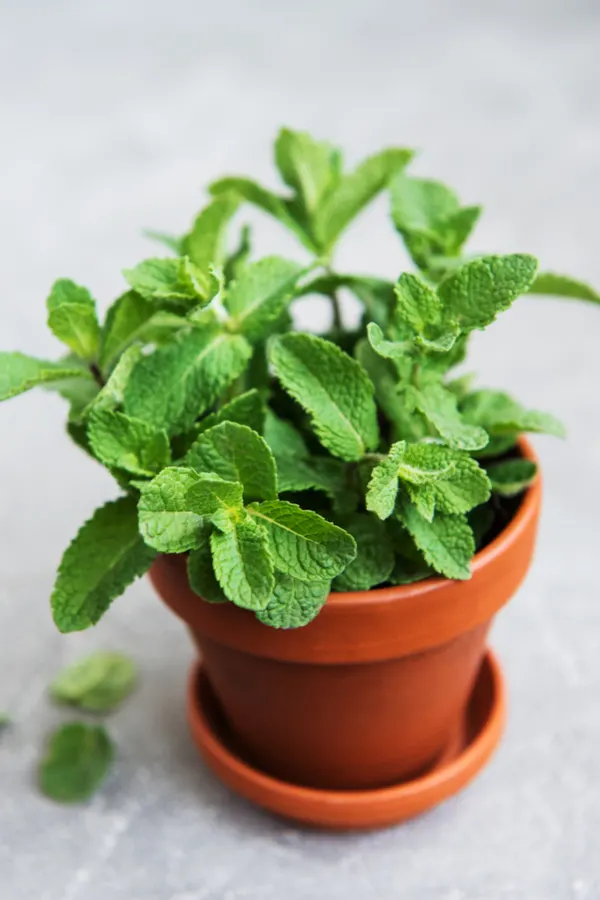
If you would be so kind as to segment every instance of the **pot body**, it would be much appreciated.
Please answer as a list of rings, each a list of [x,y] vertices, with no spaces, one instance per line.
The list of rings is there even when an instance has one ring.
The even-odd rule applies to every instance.
[[[429,768],[454,739],[484,656],[487,631],[495,613],[509,600],[526,574],[533,552],[541,495],[539,479],[528,491],[510,525],[473,560],[473,577],[464,583],[437,578],[407,586],[331,595],[317,619],[303,628],[280,632],[263,625],[249,612],[228,604],[207,604],[189,588],[183,557],[159,557],[151,570],[151,578],[160,596],[187,624],[203,658],[203,668],[233,732],[248,761],[280,779],[316,788],[363,789],[379,787],[403,781]],[[532,459],[531,449],[523,442],[524,453]]]

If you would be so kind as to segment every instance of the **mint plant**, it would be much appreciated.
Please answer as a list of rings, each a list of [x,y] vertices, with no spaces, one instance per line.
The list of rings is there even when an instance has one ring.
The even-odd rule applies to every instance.
[[[520,456],[518,438],[524,431],[563,435],[561,423],[547,413],[529,410],[501,391],[474,388],[469,377],[452,373],[465,358],[470,333],[486,328],[523,294],[551,294],[600,303],[595,290],[573,278],[539,271],[537,261],[528,254],[468,256],[464,248],[481,213],[480,206],[464,206],[446,185],[406,175],[411,150],[389,148],[346,171],[341,151],[304,133],[283,129],[275,142],[275,162],[284,185],[279,194],[245,177],[227,177],[210,185],[211,198],[182,237],[151,233],[171,255],[147,259],[124,272],[127,287],[100,323],[90,291],[64,278],[54,283],[47,301],[49,327],[67,351],[53,363],[17,353],[0,353],[0,399],[6,399],[40,385],[60,393],[69,403],[67,428],[74,441],[113,475],[121,494],[91,515],[63,556],[52,598],[53,616],[60,631],[82,630],[96,623],[119,594],[150,567],[157,554],[185,554],[190,586],[205,603],[230,602],[255,613],[261,622],[280,629],[305,625],[317,615],[330,592],[404,584],[439,574],[454,579],[468,579],[473,553],[505,526],[537,472],[534,464]],[[392,221],[417,269],[392,280],[335,270],[334,251],[346,227],[381,191],[390,195]],[[297,238],[304,252],[298,262],[274,256],[253,259],[249,226],[245,225],[233,246],[228,236],[247,203],[274,217]],[[332,309],[331,328],[319,336],[294,330],[292,313],[305,296],[319,293]],[[353,292],[365,311],[359,329],[344,326],[340,290]]]

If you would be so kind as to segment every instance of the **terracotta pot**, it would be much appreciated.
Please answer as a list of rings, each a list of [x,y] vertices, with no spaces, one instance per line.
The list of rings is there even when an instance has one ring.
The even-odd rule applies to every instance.
[[[206,604],[188,587],[184,558],[160,557],[150,573],[154,586],[167,605],[186,622],[203,657],[203,669],[246,760],[275,777],[308,787],[357,790],[387,786],[416,776],[430,768],[445,751],[464,712],[484,656],[487,633],[495,613],[511,598],[526,574],[532,557],[541,497],[540,479],[526,493],[515,515],[504,531],[474,558],[472,579],[463,583],[436,577],[413,585],[331,595],[318,617],[306,627],[282,632],[260,624],[253,615],[230,604]],[[521,450],[527,458],[536,459],[525,440]]]

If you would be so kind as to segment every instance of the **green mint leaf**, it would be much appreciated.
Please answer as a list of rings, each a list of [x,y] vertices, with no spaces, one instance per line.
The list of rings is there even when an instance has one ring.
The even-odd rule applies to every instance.
[[[585,283],[571,277],[550,272],[539,272],[529,289],[529,293],[578,299],[595,303],[600,303],[600,294],[592,287]]]
[[[75,706],[83,710],[93,712],[107,712],[119,706],[133,691],[137,678],[137,668],[131,659],[119,653],[103,651],[99,651],[84,659],[79,661],[63,670],[51,684],[50,693],[55,700]]]
[[[395,437],[399,437],[409,440],[419,440],[428,433],[427,423],[421,414],[410,410],[407,406],[404,395],[398,389],[399,374],[393,362],[380,356],[373,349],[367,339],[360,339],[355,348],[355,354],[358,361],[367,372],[374,386],[376,399],[388,419],[394,426],[393,433]]]
[[[209,415],[202,420],[198,427],[198,435],[218,424],[227,421],[246,426],[260,433],[263,431],[266,411],[264,402],[259,391],[255,389],[251,389],[225,404],[216,412]]]
[[[342,572],[355,555],[356,549],[354,539],[342,529],[310,510],[306,510],[286,501],[276,500],[249,506],[247,511],[264,526],[268,534],[270,552],[277,569],[301,580],[310,581],[331,579]]]
[[[434,486],[430,484],[411,484],[410,482],[406,484],[406,490],[408,495],[418,511],[428,522],[432,522],[435,514],[436,504],[436,498]]]
[[[415,444],[408,444],[400,461],[398,472],[398,477],[404,481],[415,485],[428,484],[453,477],[458,459],[462,457],[443,445],[431,442]]]
[[[112,765],[114,757],[114,746],[106,730],[100,726],[91,726],[81,722],[74,722],[62,726],[50,735],[44,756],[39,765],[38,776],[40,788],[45,795],[56,802],[65,803],[73,803],[85,801],[97,790],[106,777]]]
[[[160,348],[140,361],[133,371],[125,391],[125,412],[130,415],[173,433],[183,432],[217,400],[224,390],[236,380],[242,372],[251,354],[250,346],[243,336],[225,334],[218,322],[213,321],[200,330],[195,330],[173,343]]]
[[[94,300],[88,290],[67,279],[59,279],[54,284],[47,300],[48,318],[48,326],[57,338],[68,346],[80,358],[90,361],[96,359],[100,338],[100,328],[97,318]]]
[[[224,193],[234,192],[243,199],[279,220],[283,225],[293,232],[303,245],[313,252],[317,249],[301,223],[293,216],[288,202],[250,179],[239,177],[227,177],[212,183],[209,188],[210,192],[213,196],[218,196]]]
[[[133,370],[142,357],[142,349],[136,345],[132,345],[125,350],[119,360],[105,384],[94,397],[85,412],[89,414],[93,410],[113,409],[123,405],[125,390]]]
[[[287,574],[275,572],[275,586],[268,604],[264,610],[257,612],[257,617],[262,623],[275,628],[285,629],[301,627],[306,625],[316,617],[326,602],[330,589],[330,581],[318,581],[308,582],[296,579]]]
[[[214,472],[226,480],[240,482],[243,486],[246,502],[257,499],[266,500],[275,499],[277,495],[277,485],[275,461],[267,444],[261,436],[247,426],[225,421],[204,432],[194,443],[186,455],[184,463],[202,472]]]
[[[355,516],[344,524],[345,530],[355,538],[357,550],[356,557],[335,580],[333,586],[336,591],[368,590],[387,581],[394,567],[395,557],[392,541],[384,524],[376,517],[364,514]]]
[[[235,250],[226,258],[223,269],[224,273],[225,283],[228,284],[238,278],[245,267],[251,253],[250,226],[244,225],[241,230],[239,243]]]
[[[173,252],[177,256],[183,255],[183,238],[172,234],[154,230],[152,229],[144,229],[142,232],[143,236],[150,240],[160,244]]]
[[[512,497],[521,493],[535,481],[539,467],[534,462],[523,459],[510,459],[489,466],[487,471],[491,484],[492,489],[495,493],[505,497]]]
[[[439,228],[443,235],[444,248],[447,254],[458,254],[463,245],[471,234],[483,211],[481,206],[474,205],[462,208],[450,215],[440,224]],[[454,260],[447,260],[450,265],[454,265]]]
[[[394,512],[398,490],[398,474],[400,465],[406,449],[406,441],[401,441],[393,444],[386,458],[379,463],[372,471],[366,494],[366,509],[377,514],[380,519],[387,519]]]
[[[128,291],[117,299],[109,309],[102,330],[101,344],[99,361],[102,369],[108,369],[127,347],[142,335],[145,327],[156,311],[154,306],[140,295],[133,291]]]
[[[466,421],[482,427],[494,437],[512,436],[522,432],[543,433],[565,438],[565,428],[555,417],[548,413],[526,409],[505,393],[482,389],[467,396],[461,404],[461,411]]]
[[[208,603],[218,603],[229,602],[218,582],[214,571],[210,543],[210,534],[212,530],[209,525],[200,531],[201,541],[199,546],[189,554],[187,564],[188,581],[192,590]]]
[[[123,275],[133,290],[149,301],[168,301],[185,308],[189,308],[203,302],[207,302],[216,294],[218,287],[214,277],[204,272],[194,265],[187,256],[176,258],[151,258],[140,263],[132,269],[123,270]]]
[[[256,611],[264,609],[269,603],[275,585],[273,566],[268,547],[268,542],[265,529],[251,519],[245,518],[225,533],[214,531],[210,539],[214,570],[218,582],[227,598],[239,607]]]
[[[476,460],[464,453],[456,452],[453,457],[453,471],[446,477],[436,482],[431,486],[435,499],[435,508],[441,512],[452,514],[466,513],[475,507],[484,503],[489,499],[491,488],[490,481],[484,469],[479,466]]]
[[[372,322],[367,325],[367,335],[369,343],[375,352],[384,359],[389,359],[404,365],[402,372],[408,374],[412,366],[412,360],[409,355],[412,348],[410,342],[402,341],[392,341],[385,338],[382,329],[376,323]]]
[[[442,316],[442,304],[436,292],[425,282],[410,273],[402,273],[395,287],[395,293],[397,301],[395,313],[399,319],[409,325],[412,330],[419,334],[424,334],[429,326],[439,324]]]
[[[300,433],[290,422],[275,415],[269,408],[266,414],[264,426],[264,437],[272,452],[277,459],[281,457],[288,456],[294,459],[302,459],[309,455],[308,449],[305,442]]]
[[[522,254],[513,254],[504,256],[489,256],[476,259],[466,263],[442,281],[437,291],[443,306],[445,321],[455,323],[464,332],[484,328],[494,321],[499,313],[509,308],[517,298],[528,291],[535,277],[538,262],[534,257]]]
[[[231,316],[228,324],[230,329],[243,334],[252,342],[262,339],[272,333],[293,294],[296,282],[303,270],[298,264],[274,256],[264,258],[244,268],[238,279],[230,285],[225,296],[225,305]]]
[[[332,454],[348,461],[360,459],[367,451],[375,448],[379,441],[376,405],[373,396],[373,385],[363,368],[335,345],[323,339],[304,334],[296,333],[277,337],[270,342],[270,360],[277,376],[284,388],[310,415],[315,433],[321,442]]]
[[[409,500],[402,500],[399,515],[402,522],[423,554],[427,563],[438,572],[452,579],[465,580],[471,577],[470,562],[475,550],[473,534],[465,517],[461,515],[450,515],[436,514],[432,522],[427,521]]]
[[[489,439],[486,431],[477,424],[469,424],[469,419],[461,414],[458,410],[456,397],[441,384],[431,383],[420,389],[409,387],[406,392],[407,398],[429,421],[452,448],[472,451],[480,449],[486,445]]]
[[[179,553],[194,549],[199,546],[201,538],[199,533],[203,523],[203,515],[191,510],[187,498],[188,490],[200,480],[200,476],[192,469],[180,467],[165,469],[143,489],[139,502],[139,531],[145,543],[161,553]]]
[[[328,193],[316,212],[314,228],[319,243],[324,250],[329,250],[341,233],[349,224],[388,184],[394,175],[408,164],[414,155],[412,150],[391,148],[383,151],[364,160],[355,171],[341,178],[338,185]]]
[[[413,178],[401,173],[394,178],[390,186],[392,205],[392,217],[395,225],[401,232],[437,235],[441,223],[445,222],[449,217],[457,213],[460,207],[458,198],[454,191],[442,183],[427,179]]]
[[[198,214],[190,231],[182,240],[182,255],[186,255],[194,265],[204,272],[209,271],[209,266],[213,264],[220,264],[223,259],[223,246],[227,228],[241,201],[240,195],[223,193],[215,198]]]
[[[135,498],[123,497],[99,508],[83,526],[63,555],[51,599],[54,620],[59,630],[64,633],[85,629],[97,623],[114,599],[118,596],[137,578],[148,570],[155,556],[154,552],[145,546],[139,534]]]
[[[171,455],[168,434],[163,430],[158,430],[142,420],[129,417],[122,413],[105,409],[95,409],[90,416],[88,430],[90,445],[95,456],[107,466],[122,469],[135,475],[152,476],[169,464]]]
[[[299,132],[284,128],[280,131],[275,144],[275,161],[284,182],[298,195],[302,210],[307,220],[311,218],[330,189],[338,183],[340,178],[341,160],[340,152],[328,143],[318,141],[306,132]]]

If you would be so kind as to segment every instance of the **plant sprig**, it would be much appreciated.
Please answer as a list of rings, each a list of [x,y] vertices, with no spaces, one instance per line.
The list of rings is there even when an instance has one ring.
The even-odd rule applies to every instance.
[[[463,205],[446,185],[406,174],[412,150],[387,148],[347,172],[340,150],[305,133],[283,129],[275,142],[275,162],[285,187],[279,194],[246,177],[227,177],[211,183],[211,198],[181,238],[152,233],[173,255],[147,259],[124,272],[127,285],[100,323],[91,292],[67,279],[55,281],[47,301],[49,327],[66,348],[62,360],[48,362],[18,353],[0,353],[0,400],[42,384],[69,401],[68,431],[73,440],[112,473],[123,494],[93,513],[64,554],[52,598],[53,617],[62,632],[95,625],[114,599],[162,553],[186,554],[190,586],[207,602],[230,602],[254,612],[264,624],[281,628],[303,626],[318,614],[330,590],[363,590],[385,584],[404,584],[436,574],[466,580],[476,547],[506,521],[519,494],[535,480],[535,465],[519,457],[518,438],[524,432],[564,433],[552,415],[525,409],[503,392],[473,389],[469,380],[451,373],[465,358],[470,332],[487,328],[523,294],[550,294],[600,303],[594,289],[568,276],[538,271],[537,260],[526,254],[466,256],[465,248],[482,208]],[[345,229],[379,192],[390,193],[392,220],[418,270],[391,280],[335,271],[334,250]],[[249,227],[243,226],[237,248],[230,250],[227,238],[236,216],[249,203],[274,217],[295,235],[312,257],[308,265],[274,256],[253,260]],[[320,335],[296,332],[291,307],[308,294],[321,294],[333,304],[333,330]],[[339,291],[350,290],[364,306],[359,330],[343,329]]]

